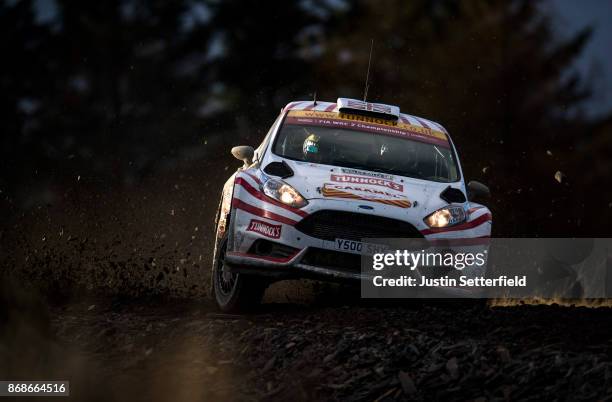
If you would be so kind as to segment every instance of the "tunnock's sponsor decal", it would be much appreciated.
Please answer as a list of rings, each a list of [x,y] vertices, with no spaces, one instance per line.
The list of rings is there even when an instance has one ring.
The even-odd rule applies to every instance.
[[[332,174],[330,178],[331,181],[344,183],[363,184],[385,187],[394,190],[399,191],[403,191],[403,185],[396,183],[392,181],[380,178],[372,177],[368,177],[348,175],[340,175]]]
[[[271,224],[258,220],[254,219],[250,221],[247,231],[255,232],[271,238],[277,239],[280,238],[282,225],[275,225]]]

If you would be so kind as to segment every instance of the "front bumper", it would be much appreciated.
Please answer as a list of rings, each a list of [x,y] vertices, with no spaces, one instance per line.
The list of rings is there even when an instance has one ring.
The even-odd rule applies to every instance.
[[[257,190],[257,183],[250,174],[237,180],[233,196],[229,230],[230,230],[226,262],[230,270],[283,278],[314,277],[335,280],[351,280],[368,279],[362,275],[360,252],[339,247],[338,239],[347,239],[353,241],[364,238],[397,237],[415,237],[438,241],[449,239],[476,239],[489,236],[491,231],[490,218],[484,222],[474,221],[474,226],[467,222],[459,228],[445,232],[425,228],[417,210],[402,210],[404,219],[398,220],[397,207],[376,204],[376,213],[363,214],[360,203],[338,199],[312,199],[304,210],[296,210],[272,201]],[[343,215],[324,218],[323,230],[303,228],[316,215],[324,212]],[[262,253],[257,250],[258,241],[279,245],[286,250],[276,253]],[[328,265],[330,255],[333,263]]]
[[[231,204],[228,244],[225,265],[231,271],[283,278],[302,278],[311,277],[330,280],[366,280],[371,278],[362,273],[360,253],[366,250],[345,249],[346,241],[354,243],[366,239],[410,237],[425,239],[429,241],[442,242],[453,239],[476,240],[491,235],[491,217],[486,208],[474,208],[475,213],[468,212],[471,219],[450,229],[430,229],[422,222],[423,211],[417,208],[401,208],[401,214],[397,206],[365,201],[356,202],[352,200],[329,198],[311,198],[304,209],[294,209],[273,200],[259,190],[261,182],[256,173],[246,172],[236,178]],[[374,244],[365,253],[379,252]],[[371,212],[364,213],[364,206]]]
[[[226,257],[227,268],[236,272],[270,276],[276,278],[311,278],[342,281],[349,280],[368,280],[372,278],[361,271],[361,253],[353,251],[340,250],[335,241],[312,237],[296,229],[295,225],[277,221],[240,209],[234,209],[232,218],[233,222],[230,244]],[[467,230],[460,233],[450,231],[446,237],[444,233],[425,235],[421,239],[429,241],[434,248],[448,248],[444,241],[467,240],[464,247],[451,246],[456,251],[472,251],[476,248],[487,247],[490,226],[483,225],[475,230]],[[257,243],[262,241],[290,249],[281,255],[272,253],[264,256],[254,250]],[[330,259],[332,264],[326,264]]]

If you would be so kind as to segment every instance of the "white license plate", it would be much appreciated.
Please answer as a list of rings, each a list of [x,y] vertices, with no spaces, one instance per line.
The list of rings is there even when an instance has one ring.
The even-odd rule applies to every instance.
[[[341,251],[353,253],[357,254],[372,255],[387,250],[389,247],[386,245],[381,244],[367,243],[363,242],[344,239],[335,239],[335,249]]]

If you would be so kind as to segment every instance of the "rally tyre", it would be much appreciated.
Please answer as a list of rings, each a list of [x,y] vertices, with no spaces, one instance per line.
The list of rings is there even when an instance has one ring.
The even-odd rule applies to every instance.
[[[259,277],[236,273],[224,272],[223,268],[226,264],[225,259],[227,244],[227,236],[224,236],[219,242],[215,251],[215,255],[213,263],[212,279],[213,285],[213,294],[215,302],[220,310],[226,313],[236,313],[255,310],[260,304],[267,286],[265,279]]]

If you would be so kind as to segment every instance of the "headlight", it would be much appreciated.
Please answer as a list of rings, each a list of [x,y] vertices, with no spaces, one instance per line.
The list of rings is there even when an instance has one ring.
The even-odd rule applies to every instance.
[[[445,207],[436,211],[425,218],[424,221],[429,227],[434,228],[439,228],[451,226],[458,224],[466,220],[466,214],[464,209],[460,206],[448,206],[450,207]]]
[[[263,192],[268,196],[282,203],[295,208],[301,208],[308,204],[308,203],[297,190],[281,180],[269,179],[263,184]]]

